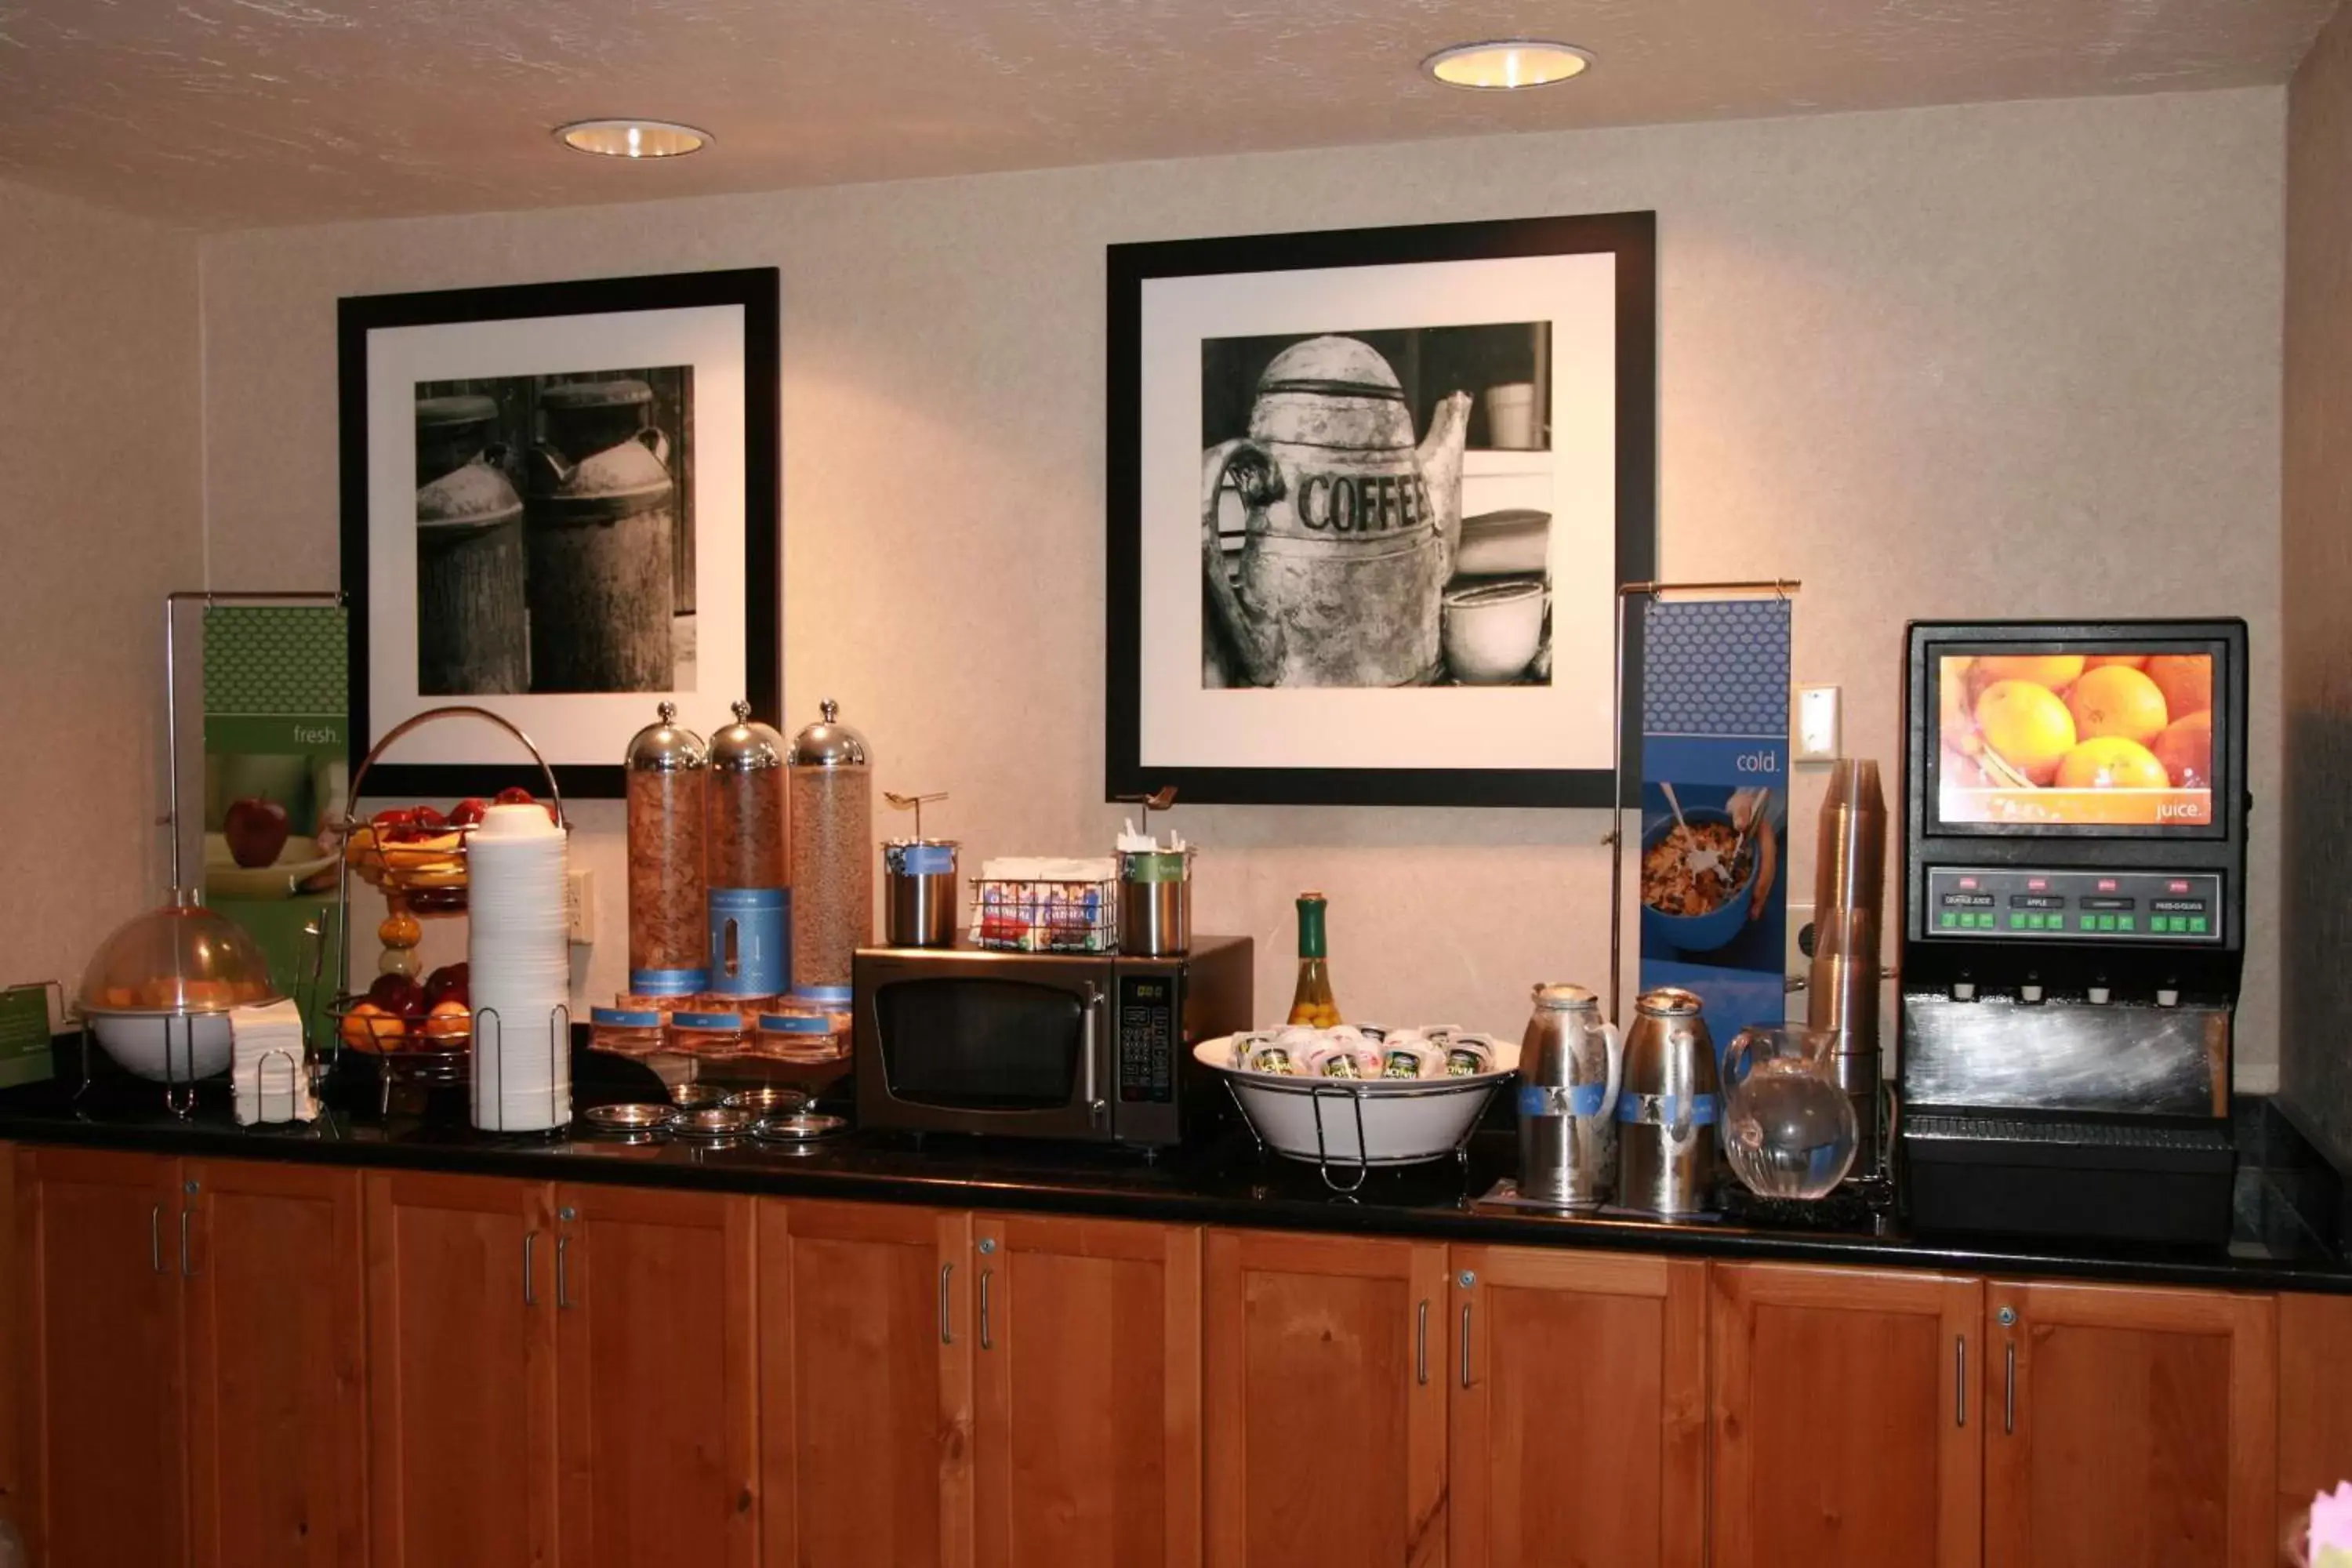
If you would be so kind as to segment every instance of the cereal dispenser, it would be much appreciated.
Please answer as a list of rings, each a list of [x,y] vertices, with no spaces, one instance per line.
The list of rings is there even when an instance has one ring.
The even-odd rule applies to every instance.
[[[793,994],[802,1001],[845,1005],[851,1000],[853,954],[870,940],[872,918],[872,814],[870,754],[863,735],[838,721],[838,704],[828,699],[821,704],[822,720],[796,734],[789,756],[791,811],[797,828],[792,842],[792,880],[796,892],[792,910],[792,981]]]
[[[657,722],[640,731],[631,741],[625,759],[629,992],[640,995],[690,995],[708,988],[710,943],[705,849],[709,753],[701,738],[677,725],[675,704],[659,703]]]
[[[709,749],[709,900],[708,991],[726,996],[771,997],[783,991],[791,973],[790,910],[786,860],[785,747],[777,730],[751,720],[748,702],[732,704],[737,722],[715,733]]]

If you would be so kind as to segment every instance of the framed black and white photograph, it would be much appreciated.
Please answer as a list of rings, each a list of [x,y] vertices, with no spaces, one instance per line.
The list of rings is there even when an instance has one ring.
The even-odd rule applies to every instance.
[[[1186,801],[1275,804],[1605,805],[1611,795],[1616,589],[1655,573],[1655,217],[1636,213],[1110,246],[1107,793],[1134,795],[1173,784]]]
[[[456,703],[488,709],[529,734],[570,795],[619,796],[621,752],[666,700],[698,732],[724,727],[739,698],[772,722],[781,714],[778,272],[766,268],[357,298],[341,300],[342,574],[352,616],[352,741],[354,761],[409,717]],[[459,718],[412,731],[369,776],[370,794],[458,796],[536,782],[536,770],[501,729]]]

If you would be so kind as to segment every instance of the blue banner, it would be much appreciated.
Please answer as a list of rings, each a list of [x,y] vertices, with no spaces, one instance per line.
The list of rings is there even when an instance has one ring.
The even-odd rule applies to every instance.
[[[1746,1026],[1780,1023],[1785,1015],[1786,845],[1790,765],[1790,605],[1776,598],[1722,601],[1653,601],[1644,603],[1641,833],[1635,867],[1641,908],[1640,988],[1676,986],[1696,993],[1719,1054]]]

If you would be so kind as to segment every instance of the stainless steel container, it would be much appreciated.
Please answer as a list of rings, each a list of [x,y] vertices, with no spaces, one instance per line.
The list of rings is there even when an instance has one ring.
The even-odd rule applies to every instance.
[[[1709,1207],[1717,1179],[1720,1098],[1716,1056],[1698,997],[1685,990],[1661,987],[1638,1000],[1636,1021],[1626,1037],[1622,1086],[1616,1108],[1620,1149],[1617,1202],[1622,1206],[1669,1217],[1699,1214]]]
[[[1520,1196],[1570,1209],[1593,1209],[1608,1200],[1615,1185],[1617,1153],[1614,1116],[1623,1066],[1623,1041],[1617,1028],[1601,1018],[1596,994],[1580,985],[1551,984],[1533,987],[1534,1010],[1522,1041],[1517,1110]]]
[[[887,841],[883,847],[885,873],[885,943],[891,947],[943,948],[953,946],[956,922],[959,843],[946,840],[915,839]]]
[[[1873,1173],[1879,1167],[1881,943],[1887,817],[1876,763],[1866,759],[1835,763],[1819,818],[1813,945],[1807,985],[1807,1026],[1836,1037],[1832,1054],[1839,1083],[1853,1105],[1859,1143],[1852,1168],[1857,1174]]]
[[[1192,933],[1190,887],[1192,849],[1122,851],[1119,856],[1119,889],[1118,930],[1120,952],[1129,956],[1159,957],[1182,955],[1190,951]]]

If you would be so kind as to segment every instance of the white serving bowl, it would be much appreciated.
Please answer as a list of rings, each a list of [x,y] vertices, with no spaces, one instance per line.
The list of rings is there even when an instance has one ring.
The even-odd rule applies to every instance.
[[[1495,1039],[1496,1070],[1469,1077],[1404,1079],[1336,1079],[1280,1077],[1233,1067],[1234,1036],[1203,1041],[1194,1048],[1195,1059],[1223,1075],[1260,1141],[1292,1159],[1339,1166],[1392,1166],[1443,1159],[1460,1147],[1496,1089],[1516,1076],[1519,1048],[1517,1042]]]
[[[90,1016],[97,1040],[110,1057],[131,1073],[157,1082],[183,1082],[214,1076],[229,1068],[233,1052],[232,1024],[228,1014],[103,1013]]]

